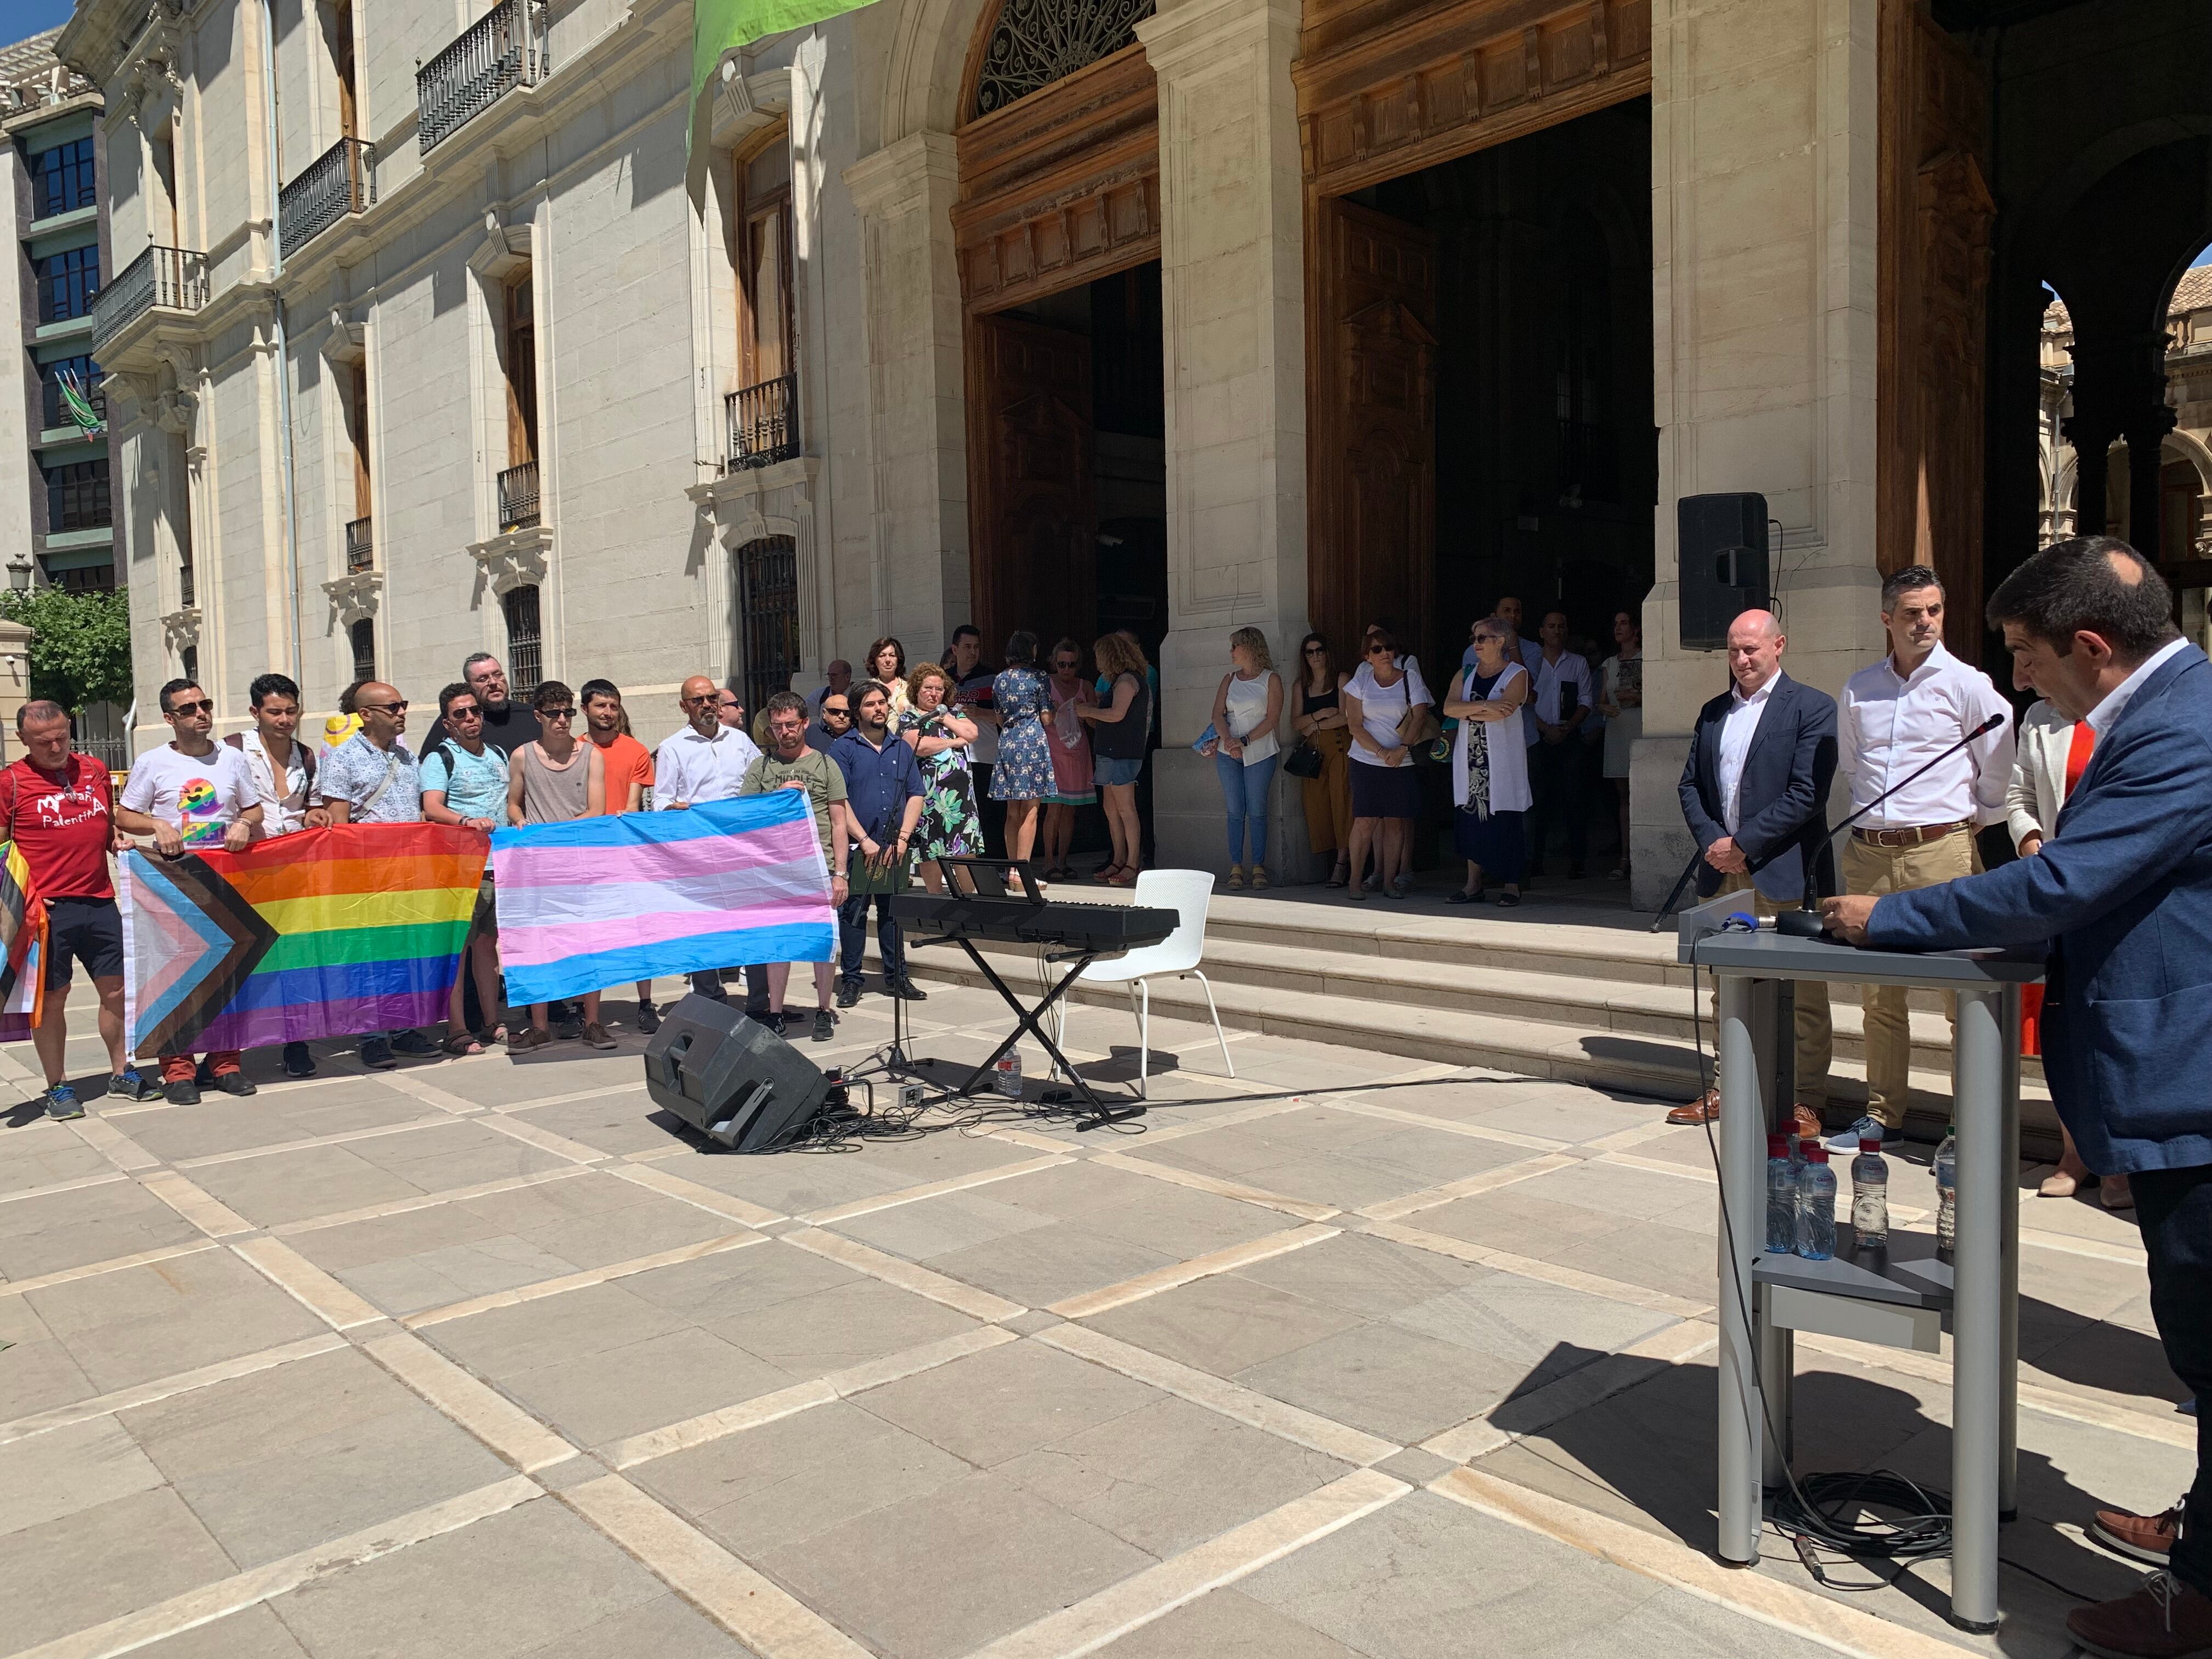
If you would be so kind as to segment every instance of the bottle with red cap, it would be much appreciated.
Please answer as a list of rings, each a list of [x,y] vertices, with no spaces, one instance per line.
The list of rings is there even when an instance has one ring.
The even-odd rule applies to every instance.
[[[1833,1258],[1836,1239],[1835,1211],[1837,1183],[1826,1146],[1810,1143],[1806,1149],[1806,1161],[1800,1176],[1796,1223],[1796,1255],[1808,1260],[1828,1260]]]

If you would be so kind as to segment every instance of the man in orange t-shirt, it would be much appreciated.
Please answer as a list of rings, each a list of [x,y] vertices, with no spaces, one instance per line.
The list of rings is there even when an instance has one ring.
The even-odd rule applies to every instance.
[[[654,783],[653,753],[625,729],[626,722],[619,690],[609,681],[600,678],[587,681],[580,690],[580,703],[586,716],[588,738],[602,752],[605,784],[604,811],[609,815],[644,811],[644,794]],[[635,986],[638,1006],[637,1028],[641,1034],[651,1036],[659,1030],[659,1016],[651,1000],[652,984],[648,980]]]

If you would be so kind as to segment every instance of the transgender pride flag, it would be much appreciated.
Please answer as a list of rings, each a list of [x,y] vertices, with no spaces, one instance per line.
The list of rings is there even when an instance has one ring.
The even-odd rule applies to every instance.
[[[513,1005],[552,1000],[656,977],[763,963],[831,961],[836,939],[830,877],[805,792],[781,788],[757,796],[702,804],[686,810],[626,814],[495,831],[492,839],[501,958]]]

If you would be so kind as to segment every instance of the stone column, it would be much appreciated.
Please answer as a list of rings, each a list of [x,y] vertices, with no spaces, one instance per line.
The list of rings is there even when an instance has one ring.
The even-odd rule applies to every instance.
[[[1163,727],[1153,795],[1158,862],[1183,867],[1225,869],[1222,803],[1212,764],[1188,750],[1206,723],[1234,629],[1254,625],[1265,630],[1287,684],[1296,672],[1297,644],[1306,626],[1307,580],[1303,176],[1290,64],[1297,46],[1299,9],[1285,0],[1168,0],[1137,29],[1158,82],[1170,631],[1162,650]],[[1299,787],[1278,778],[1268,860],[1288,880],[1309,874]]]
[[[957,151],[950,135],[923,131],[896,141],[854,163],[842,176],[862,220],[872,489],[872,591],[874,633],[898,635],[915,661],[937,656],[953,626],[965,620],[970,596],[963,312],[950,211],[958,191]],[[838,642],[838,649],[856,656],[860,641]]]
[[[1698,708],[1727,684],[1723,653],[1682,651],[1680,638],[1674,502],[1684,495],[1759,491],[1781,528],[1771,561],[1791,674],[1833,695],[1853,669],[1881,654],[1876,553],[1877,0],[1657,0],[1653,6],[1653,170],[1655,420],[1660,429],[1660,486],[1655,531],[1656,584],[1645,603],[1645,721],[1632,759],[1632,837],[1638,907],[1656,908],[1692,849],[1675,793]]]
[[[2130,533],[2131,543],[2150,560],[2159,558],[2161,541],[2163,439],[2178,423],[2175,411],[2162,402],[2137,412],[2128,422],[2124,433],[2129,455]]]

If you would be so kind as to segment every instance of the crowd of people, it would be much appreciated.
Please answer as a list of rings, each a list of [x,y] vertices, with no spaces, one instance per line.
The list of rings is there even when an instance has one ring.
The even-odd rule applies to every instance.
[[[473,653],[438,696],[436,717],[416,749],[408,739],[410,702],[381,680],[348,686],[317,741],[302,733],[300,688],[284,674],[264,673],[248,687],[249,727],[217,742],[216,702],[193,681],[172,680],[158,694],[172,740],[136,757],[118,798],[105,766],[71,750],[67,711],[46,701],[27,703],[17,720],[24,757],[0,772],[0,808],[49,914],[46,1016],[35,1030],[51,1116],[79,1116],[83,1106],[64,1069],[65,995],[75,962],[94,981],[113,1096],[194,1104],[208,1085],[240,1096],[255,1092],[237,1051],[130,1057],[123,1023],[124,933],[109,859],[137,836],[170,856],[338,824],[434,822],[476,831],[696,805],[789,787],[805,793],[829,870],[838,919],[837,962],[814,963],[813,1041],[833,1039],[840,1011],[860,1000],[868,918],[873,910],[886,995],[918,1000],[890,900],[915,879],[941,885],[936,861],[1000,848],[1066,878],[1077,808],[1102,805],[1114,854],[1099,880],[1130,886],[1143,859],[1134,794],[1154,730],[1158,678],[1133,635],[1106,635],[1087,653],[1064,639],[1042,662],[1035,635],[1016,632],[996,669],[985,667],[978,630],[961,627],[943,661],[910,669],[896,638],[871,646],[865,679],[837,660],[813,693],[776,692],[750,721],[735,684],[694,674],[678,690],[683,726],[653,750],[633,736],[621,690],[607,680],[544,681],[518,700],[496,656]],[[501,1000],[495,884],[487,866],[439,1037],[409,1030],[368,1035],[359,1046],[364,1065],[386,1070],[402,1055],[478,1054],[495,1042],[520,1054],[568,1038],[601,1050],[617,1046],[602,1018],[601,994],[508,1011]],[[790,964],[744,966],[747,1012],[783,1035]],[[651,983],[612,988],[635,996],[639,1032],[659,1030]],[[288,1076],[313,1075],[309,1045],[294,1042],[282,1054]],[[731,969],[693,975],[692,989],[720,1000]]]

